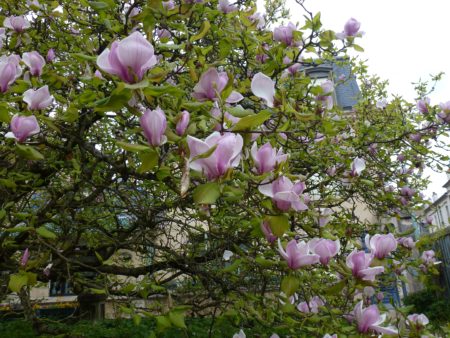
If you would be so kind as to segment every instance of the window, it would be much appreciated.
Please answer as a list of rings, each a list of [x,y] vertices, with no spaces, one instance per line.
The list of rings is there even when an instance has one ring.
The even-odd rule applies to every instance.
[[[74,295],[73,289],[72,288],[72,284],[65,279],[66,278],[62,278],[54,281],[50,281],[50,288],[49,295],[50,297],[65,296]]]

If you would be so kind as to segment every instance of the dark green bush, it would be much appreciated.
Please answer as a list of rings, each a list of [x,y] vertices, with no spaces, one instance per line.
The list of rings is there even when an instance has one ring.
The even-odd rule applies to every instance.
[[[450,301],[445,295],[438,291],[434,291],[429,289],[427,289],[411,294],[405,297],[404,300],[405,305],[413,305],[414,307],[412,312],[417,313],[424,313],[430,320],[436,326],[450,322]]]

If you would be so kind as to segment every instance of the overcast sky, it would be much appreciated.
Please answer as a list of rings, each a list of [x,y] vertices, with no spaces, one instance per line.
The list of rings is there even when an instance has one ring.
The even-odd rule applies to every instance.
[[[306,7],[314,13],[320,11],[324,28],[340,32],[348,18],[353,17],[361,22],[361,30],[366,33],[357,43],[363,47],[365,51],[358,54],[361,59],[366,60],[369,67],[369,73],[376,74],[383,79],[389,80],[389,93],[400,95],[411,102],[415,97],[413,82],[429,79],[429,74],[436,74],[442,71],[446,73],[443,79],[438,85],[435,92],[430,95],[432,105],[450,100],[450,44],[448,34],[450,30],[448,17],[450,10],[450,0],[430,0],[426,1],[412,0],[305,0]],[[431,175],[432,183],[424,195],[431,196],[433,191],[441,195],[445,190],[441,187],[447,181],[445,173],[437,174],[427,169],[426,174]],[[293,23],[304,23],[303,13],[294,0],[286,0],[290,9]]]

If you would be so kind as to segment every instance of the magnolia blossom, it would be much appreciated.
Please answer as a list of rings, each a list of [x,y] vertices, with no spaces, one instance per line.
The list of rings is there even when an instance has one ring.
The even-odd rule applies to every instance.
[[[168,0],[170,1],[163,1],[162,4],[163,8],[165,8],[167,10],[171,10],[175,8],[175,4],[173,0]]]
[[[362,333],[375,332],[381,334],[397,334],[397,330],[393,328],[383,327],[379,326],[386,320],[386,314],[380,315],[379,311],[376,305],[372,305],[364,309],[363,306],[363,301],[359,301],[354,308],[352,317],[356,321],[358,332]]]
[[[217,7],[219,10],[226,14],[236,11],[238,9],[236,5],[231,5],[228,0],[219,0],[219,3]]]
[[[154,110],[147,109],[144,113],[140,118],[140,124],[143,130],[144,134],[147,139],[149,144],[153,146],[158,146],[162,144],[166,141],[166,136],[164,135],[167,125],[166,117],[164,112],[158,107]]]
[[[352,271],[353,276],[365,280],[370,281],[374,281],[376,275],[384,272],[384,267],[382,266],[370,267],[373,259],[373,256],[362,251],[357,251],[356,249],[347,256],[346,260],[346,264]]]
[[[10,126],[11,132],[6,133],[5,137],[11,138],[15,138],[18,142],[23,142],[29,137],[40,132],[40,128],[36,118],[34,115],[28,116],[20,116],[16,114],[11,120]]]
[[[365,240],[365,245],[369,248],[373,255],[379,259],[382,259],[389,255],[391,252],[396,250],[397,246],[397,241],[393,235],[390,233],[386,235],[382,234],[377,234],[371,237],[369,234],[366,235]]]
[[[331,334],[326,334],[322,337],[325,338],[338,338],[337,334],[329,335]]]
[[[306,187],[305,183],[299,181],[294,184],[292,182],[289,178],[284,176],[280,176],[275,180],[269,183],[268,180],[263,181],[258,189],[262,194],[266,196],[271,197],[278,209],[283,211],[287,211],[291,208],[297,211],[303,211],[308,209],[308,206],[304,203],[308,200],[303,196],[301,196]]]
[[[5,93],[8,89],[11,84],[23,73],[19,65],[20,61],[20,56],[13,54],[9,56],[0,56],[0,92]]]
[[[273,39],[276,41],[281,42],[288,46],[293,46],[294,44],[294,38],[293,33],[296,29],[296,26],[292,23],[291,22],[286,26],[280,26],[275,28],[273,34]]]
[[[409,323],[413,325],[418,327],[422,327],[426,326],[429,322],[429,319],[424,314],[420,314],[414,313],[415,314],[408,315],[407,318]]]
[[[275,87],[275,82],[271,78],[260,72],[253,77],[251,84],[251,89],[254,95],[265,100],[268,107],[274,107]]]
[[[7,28],[11,29],[18,33],[21,33],[26,29],[30,27],[30,22],[27,20],[22,16],[11,16],[4,19],[3,26]]]
[[[278,163],[286,162],[288,155],[283,153],[281,148],[277,151],[272,146],[269,142],[265,144],[258,149],[255,141],[251,149],[251,155],[255,164],[258,173],[261,174],[272,171]]]
[[[189,160],[191,169],[204,173],[209,181],[223,176],[230,168],[238,166],[241,157],[241,153],[243,145],[243,137],[239,134],[226,133],[222,135],[218,132],[214,132],[203,141],[189,135],[188,134],[187,141],[190,152]],[[210,151],[214,146],[215,148],[210,155],[204,158],[200,156]]]
[[[52,48],[50,48],[47,53],[46,58],[47,62],[51,62],[55,59],[56,55],[54,49]]]
[[[450,101],[448,101],[444,103],[440,103],[439,105],[441,109],[442,110],[438,113],[438,117],[442,122],[446,123],[450,123]]]
[[[365,160],[357,157],[357,158],[354,159],[351,165],[351,168],[350,175],[353,177],[359,176],[363,170],[365,170],[366,167]]]
[[[380,109],[382,109],[386,108],[386,107],[388,103],[386,99],[381,99],[383,100],[378,100],[376,103],[376,107]]]
[[[190,119],[190,115],[188,111],[184,110],[181,114],[176,125],[176,131],[177,135],[181,136],[184,135],[185,132],[189,124]]]
[[[328,168],[326,172],[328,176],[332,177],[335,176],[335,175],[337,171],[337,170],[336,166],[331,166],[333,167]]]
[[[323,265],[327,265],[332,257],[333,257],[338,253],[340,248],[340,244],[339,240],[334,241],[327,239],[319,238],[315,238],[308,242],[311,251],[316,254],[319,255],[321,264]]]
[[[298,243],[295,239],[289,241],[286,247],[286,252],[283,248],[280,239],[278,239],[278,249],[281,256],[287,261],[288,267],[294,270],[298,269],[302,267],[318,263],[321,258],[316,254],[311,254],[308,244],[303,241]]]
[[[234,333],[233,338],[246,338],[246,336],[243,330],[242,329],[239,331],[240,332],[235,334]]]
[[[332,109],[333,105],[333,98],[331,94],[333,93],[334,89],[334,83],[330,80],[326,80],[320,85],[322,90],[322,94],[316,97],[317,100],[322,102],[323,107],[327,109]]]
[[[267,241],[271,244],[277,239],[277,236],[273,234],[272,230],[269,223],[270,222],[264,221],[261,224],[261,229]]]
[[[98,70],[97,69],[94,73],[94,77],[98,78],[98,79],[102,80],[104,79],[100,71]]]
[[[45,59],[36,51],[31,51],[33,52],[29,52],[23,53],[22,58],[23,62],[26,64],[30,71],[30,74],[34,76],[40,76],[42,73],[43,68],[45,64]]]
[[[47,85],[46,85],[36,90],[30,89],[24,92],[23,97],[23,101],[27,103],[29,110],[41,110],[46,108],[51,105],[54,97],[50,95],[49,90]]]
[[[26,248],[22,256],[20,264],[22,265],[20,266],[26,266],[30,256],[29,250],[30,249]]]
[[[424,251],[421,256],[421,258],[424,264],[429,265],[433,264],[436,262],[435,253],[433,250],[427,250],[429,251]]]
[[[331,218],[331,216],[333,213],[332,209],[328,208],[326,208],[322,210],[319,210],[320,216],[319,214],[318,223],[319,227],[323,227],[330,222]]]
[[[1,27],[0,30],[0,49],[3,48],[3,41],[6,37],[6,32],[5,28]]]
[[[155,34],[156,32],[156,36],[160,39],[170,38],[171,36],[171,34],[169,30],[165,29],[156,29]]]
[[[257,23],[257,26],[255,26],[259,29],[263,29],[266,23],[264,14],[262,14],[258,12],[255,13],[248,17],[248,19],[254,23]]]
[[[48,277],[50,276],[50,271],[53,266],[53,263],[49,263],[45,268],[44,267],[43,274]]]
[[[153,67],[157,62],[153,47],[140,32],[135,31],[128,37],[120,41],[114,41],[111,46],[111,49],[107,48],[97,57],[97,65],[106,72],[117,76],[124,81],[130,83],[138,82],[142,80],[147,70]]]
[[[313,296],[309,302],[307,302],[303,301],[298,304],[297,308],[300,312],[307,313],[318,313],[319,311],[319,307],[324,306],[325,304],[321,298],[317,296]]]
[[[428,107],[430,103],[430,99],[427,97],[424,98],[419,100],[418,100],[416,104],[418,110],[423,114],[427,114],[429,111]]]
[[[219,72],[214,68],[209,68],[206,72],[202,74],[199,81],[195,86],[192,95],[195,98],[199,101],[205,101],[209,100],[216,101],[219,97],[221,92],[223,91],[227,84],[229,79],[226,72]],[[227,97],[226,102],[229,103],[236,103],[242,100],[243,96],[239,93],[234,91]]]
[[[234,254],[232,251],[228,250],[224,250],[223,255],[223,260],[228,261],[229,261]]]
[[[404,247],[407,248],[411,249],[415,247],[415,243],[413,239],[414,238],[408,237],[402,237],[397,239],[397,242]]]
[[[344,39],[348,37],[354,37],[358,35],[361,23],[356,20],[357,19],[351,18],[346,22],[346,23],[342,32],[336,34],[336,37],[343,40]]]

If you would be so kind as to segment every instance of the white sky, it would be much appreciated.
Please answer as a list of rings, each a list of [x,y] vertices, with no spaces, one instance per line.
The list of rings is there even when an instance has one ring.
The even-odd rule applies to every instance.
[[[353,17],[361,22],[361,30],[366,33],[357,43],[365,49],[364,53],[357,53],[361,59],[366,60],[369,67],[369,73],[379,75],[381,79],[389,80],[389,93],[403,96],[407,100],[412,101],[415,96],[414,87],[411,82],[416,82],[420,79],[427,80],[430,74],[436,74],[442,71],[446,73],[442,81],[437,84],[436,91],[430,95],[432,105],[450,100],[450,44],[448,35],[450,31],[448,15],[450,11],[450,0],[430,0],[426,1],[414,0],[305,0],[306,7],[314,13],[320,12],[324,28],[340,32],[348,18]],[[445,173],[437,174],[428,169],[424,174],[431,175],[432,182],[425,193],[429,198],[434,191],[440,195],[445,191],[442,186],[447,180]],[[293,0],[287,0],[293,22],[304,23],[303,12],[298,4]],[[257,5],[262,8],[260,0]]]

